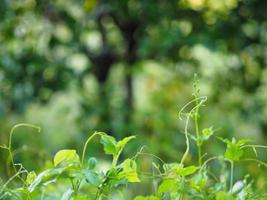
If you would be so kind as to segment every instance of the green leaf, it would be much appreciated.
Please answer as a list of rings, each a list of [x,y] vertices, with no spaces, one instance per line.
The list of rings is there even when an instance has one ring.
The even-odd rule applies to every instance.
[[[27,184],[28,185],[32,184],[36,178],[36,173],[33,171],[31,171],[31,172],[27,174],[26,182]]]
[[[178,163],[171,163],[169,164],[164,164],[163,167],[167,175],[167,178],[176,178],[178,176],[187,176],[192,174],[196,172],[197,168],[197,167],[193,165],[192,166],[184,167],[182,164]]]
[[[202,130],[202,133],[200,137],[201,143],[203,143],[203,142],[208,140],[214,133],[213,127],[208,127],[210,128],[206,128]]]
[[[117,153],[117,149],[116,147],[117,143],[115,139],[111,136],[107,135],[102,135],[100,141],[101,144],[103,144],[105,153],[109,155],[116,155]]]
[[[118,174],[119,179],[120,178],[125,178],[129,181],[127,182],[140,182],[140,178],[139,180],[138,175],[136,171],[137,167],[136,166],[136,162],[134,160],[130,159],[126,159],[122,164],[117,167],[124,169]]]
[[[145,196],[147,197],[143,196],[139,196],[135,197],[135,199],[133,200],[160,200],[160,198],[155,196],[151,196],[153,195],[149,196]]]
[[[93,170],[96,166],[97,162],[96,158],[92,157],[90,158],[89,158],[87,162],[87,166],[89,170]]]
[[[118,151],[121,151],[129,141],[136,138],[135,136],[131,136],[127,137],[122,140],[118,142],[116,146]]]
[[[216,196],[216,200],[234,200],[235,198],[231,195],[226,192],[222,191],[221,191],[217,193]]]
[[[237,144],[241,146],[242,146],[247,143],[254,142],[254,140],[246,139],[241,139],[239,140],[238,140]]]
[[[179,174],[183,176],[187,176],[192,174],[196,172],[197,168],[196,166],[192,165],[191,166],[183,168],[177,171],[177,174]]]
[[[246,143],[253,142],[253,140],[243,139],[242,139],[238,141],[234,138],[233,137],[231,141],[227,139],[219,138],[221,140],[228,145],[227,146],[224,156],[229,160],[235,161],[239,161],[242,156],[244,152],[242,148],[242,146],[246,144]]]
[[[159,194],[167,192],[175,192],[177,190],[179,183],[178,184],[177,180],[173,179],[167,179],[163,181],[160,185],[157,192]]]
[[[82,170],[82,172],[84,175],[87,181],[93,185],[96,186],[100,185],[101,181],[101,178],[97,173],[89,171],[90,170],[84,170],[86,169]]]
[[[205,170],[203,171],[199,171],[199,173],[195,174],[190,180],[190,186],[195,189],[195,190],[200,191],[204,189],[208,181],[207,171]]]
[[[233,161],[238,161],[242,156],[244,152],[240,147],[238,144],[230,143],[228,143],[227,146],[227,148],[224,155],[225,155],[225,159],[226,158]]]
[[[54,165],[56,166],[63,162],[64,161],[69,162],[67,163],[72,162],[79,162],[79,157],[77,153],[76,154],[76,150],[65,149],[63,150],[58,151],[54,157]]]

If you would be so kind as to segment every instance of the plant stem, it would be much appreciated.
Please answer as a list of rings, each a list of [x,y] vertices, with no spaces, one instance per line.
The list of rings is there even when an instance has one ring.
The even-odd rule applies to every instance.
[[[10,159],[14,172],[16,173],[18,172],[15,166],[15,164],[12,152],[12,138],[15,130],[18,128],[23,126],[33,128],[38,130],[39,133],[41,130],[41,128],[37,126],[31,124],[25,123],[21,123],[19,124],[15,124],[17,125],[13,126],[9,134],[9,136],[8,147],[6,148],[8,151],[9,155],[8,159]],[[9,162],[7,162],[7,170],[8,174],[10,174],[9,167]],[[24,181],[20,176],[19,174],[18,177],[18,178],[22,180],[23,183]]]
[[[114,155],[112,162],[112,168],[116,166],[119,156],[119,154],[115,156]]]
[[[96,197],[96,200],[101,200],[102,198],[102,191],[98,190]]]
[[[194,121],[196,134],[197,140],[198,157],[198,163],[200,167],[202,164],[202,155],[201,146],[202,146],[200,142],[198,141],[200,141],[199,126],[198,121],[199,109],[198,100],[196,96],[196,107],[194,115]]]
[[[230,194],[232,194],[233,183],[233,179],[234,167],[234,161],[230,161],[231,170],[230,175]]]
[[[185,127],[184,132],[185,130],[186,145],[186,150],[182,158],[180,163],[181,163],[182,165],[185,160],[189,152],[190,146],[188,135],[188,126],[190,118],[190,114],[189,113],[186,119]]]

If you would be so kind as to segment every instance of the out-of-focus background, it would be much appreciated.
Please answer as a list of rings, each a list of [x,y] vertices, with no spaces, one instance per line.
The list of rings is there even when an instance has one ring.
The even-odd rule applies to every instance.
[[[183,131],[184,122],[178,119],[179,109],[192,98],[194,73],[198,74],[200,80],[199,85],[202,95],[208,95],[206,107],[201,110],[200,128],[212,126],[217,130],[216,135],[225,137],[250,138],[261,144],[266,144],[267,124],[267,1],[253,0],[97,0],[0,0],[0,145],[8,141],[8,133],[13,125],[23,122],[35,124],[42,128],[41,134],[28,128],[19,128],[14,135],[13,145],[16,150],[16,159],[23,162],[25,166],[31,169],[40,170],[46,161],[58,150],[64,148],[77,148],[80,152],[87,136],[95,131],[104,131],[119,139],[132,134],[138,137],[126,150],[125,155],[131,155],[138,151],[142,145],[146,145],[146,151],[153,153],[168,161],[180,161],[185,145]],[[215,153],[223,150],[224,145],[217,142],[211,142],[204,147]],[[253,175],[265,174],[253,163],[243,166]],[[91,147],[91,152],[100,155],[97,144]],[[0,151],[0,163],[6,161],[6,153]],[[197,157],[192,146],[190,157],[193,163]],[[0,164],[0,172],[4,174],[4,165]],[[265,159],[263,151],[258,158]]]

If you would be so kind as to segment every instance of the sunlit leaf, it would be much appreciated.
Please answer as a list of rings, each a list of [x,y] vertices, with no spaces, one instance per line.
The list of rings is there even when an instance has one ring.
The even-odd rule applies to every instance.
[[[100,141],[101,144],[103,144],[105,153],[111,155],[115,155],[117,152],[116,146],[117,144],[116,140],[111,136],[107,135],[102,135]]]
[[[96,166],[97,162],[96,158],[92,157],[90,158],[89,158],[87,162],[87,166],[89,170],[93,170]]]
[[[130,159],[126,159],[121,165],[118,166],[121,167],[123,170],[117,175],[121,178],[125,178],[130,182],[140,182],[140,179],[139,178],[136,170],[137,170],[136,162],[134,160]]]
[[[26,180],[27,185],[29,185],[33,183],[36,177],[36,173],[34,171],[30,171],[32,172],[28,173]]]
[[[135,199],[133,200],[159,200],[160,198],[156,196],[151,196],[153,195],[149,196],[145,196],[147,197],[143,196],[139,196],[135,197]]]
[[[133,139],[135,139],[135,136],[128,136],[130,137],[126,137],[122,140],[117,143],[117,150],[119,150],[123,149],[128,142]]]
[[[159,194],[167,192],[175,192],[177,189],[179,184],[176,179],[167,179],[163,181],[160,185],[157,192]]]
[[[71,162],[77,162],[79,161],[79,157],[76,152],[76,150],[66,149],[58,151],[54,157],[54,165],[56,166],[62,162],[64,161]]]

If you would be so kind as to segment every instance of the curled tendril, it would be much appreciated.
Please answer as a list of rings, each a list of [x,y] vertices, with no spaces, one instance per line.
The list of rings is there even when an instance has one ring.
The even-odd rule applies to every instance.
[[[194,99],[190,101],[182,107],[182,108],[179,112],[179,119],[182,120],[182,116],[185,115],[186,117],[186,121],[184,130],[186,142],[186,148],[185,153],[184,153],[180,163],[183,164],[183,163],[187,156],[189,152],[190,146],[188,134],[188,127],[191,114],[197,109],[204,104],[207,100],[207,96],[200,96],[202,97],[197,97]],[[188,106],[192,104],[192,103],[196,103],[196,105],[188,112],[184,112],[184,111]]]
[[[182,116],[185,115],[190,114],[196,110],[198,108],[204,104],[207,100],[208,99],[207,96],[199,96],[201,97],[194,98],[194,99],[190,101],[181,108],[178,114],[180,120],[182,120]],[[198,102],[189,112],[184,112],[185,109],[189,106],[194,103],[195,103]]]

